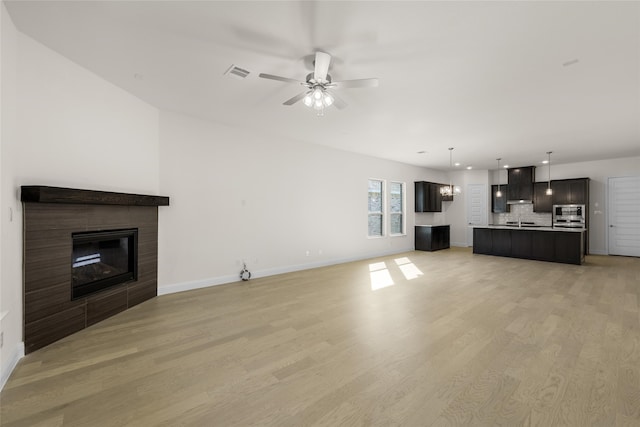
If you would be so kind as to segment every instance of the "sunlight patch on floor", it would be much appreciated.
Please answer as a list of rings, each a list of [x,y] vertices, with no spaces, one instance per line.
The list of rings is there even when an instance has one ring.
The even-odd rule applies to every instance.
[[[405,257],[395,259],[396,263],[407,280],[411,280],[423,275],[422,271],[416,267],[414,263],[412,263],[410,259]]]
[[[369,264],[370,275],[371,285],[371,290],[375,291],[376,290],[385,288],[394,285],[394,283],[385,262],[378,262]]]

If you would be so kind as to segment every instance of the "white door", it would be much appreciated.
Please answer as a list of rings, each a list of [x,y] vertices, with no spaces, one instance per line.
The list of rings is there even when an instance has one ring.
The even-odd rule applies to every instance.
[[[473,246],[473,225],[487,225],[488,221],[488,201],[487,188],[486,184],[468,184],[466,191],[467,217],[468,228],[467,233],[467,246]]]
[[[640,177],[620,177],[618,178],[609,178],[608,183],[608,215],[609,229],[608,227],[609,254],[614,255],[620,255],[640,257]]]

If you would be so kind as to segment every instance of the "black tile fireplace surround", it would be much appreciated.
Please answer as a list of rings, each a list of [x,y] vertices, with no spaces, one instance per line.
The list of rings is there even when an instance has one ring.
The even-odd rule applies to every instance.
[[[24,208],[24,341],[27,354],[149,299],[157,295],[157,248],[158,206],[169,206],[169,197],[164,197],[41,186],[22,186],[21,198]],[[82,290],[74,292],[74,264],[92,265],[105,278],[92,277],[86,270],[80,278],[76,273],[76,283]],[[83,259],[73,261],[75,236],[85,253],[76,252],[76,256]],[[84,283],[89,278],[98,279],[98,287]],[[130,259],[131,251],[137,255],[137,263]],[[105,232],[115,233],[109,239]],[[104,251],[97,250],[102,244]]]

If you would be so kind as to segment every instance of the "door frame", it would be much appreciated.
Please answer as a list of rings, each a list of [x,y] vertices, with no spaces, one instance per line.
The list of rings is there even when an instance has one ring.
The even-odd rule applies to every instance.
[[[612,180],[618,179],[631,178],[640,178],[640,176],[632,175],[622,176],[607,177],[607,184],[605,187],[605,204],[606,208],[604,214],[605,226],[605,242],[606,254],[613,256],[619,256],[616,254],[611,255],[610,242],[610,234],[611,226],[610,228],[611,207],[611,193],[610,188]]]
[[[482,218],[481,225],[487,225],[489,213],[488,186],[486,183],[472,183],[466,185],[465,205],[466,203],[465,212],[465,221],[467,229],[466,232],[466,241],[467,247],[473,246],[473,231],[471,227],[470,217],[471,201],[470,203],[471,192],[471,188],[476,187],[480,188],[481,190],[483,202]]]

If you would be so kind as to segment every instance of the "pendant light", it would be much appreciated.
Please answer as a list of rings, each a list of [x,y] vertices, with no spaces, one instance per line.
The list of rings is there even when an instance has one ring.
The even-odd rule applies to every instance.
[[[440,191],[441,195],[447,197],[451,197],[455,194],[461,194],[461,190],[459,186],[454,188],[450,177],[450,182],[448,186],[445,186],[441,187]],[[448,148],[450,155],[450,170],[453,169],[452,155],[453,147],[449,147],[451,148]]]
[[[499,178],[500,172],[500,164],[501,158],[497,158],[498,166],[498,188],[496,192],[496,197],[500,198],[502,195],[500,184],[500,176]]]
[[[550,186],[551,178],[550,180],[551,174],[550,176],[551,163],[550,156],[551,158],[552,151],[548,151],[547,153],[548,157],[548,187],[546,191],[546,195],[551,196],[552,194],[552,190]]]

